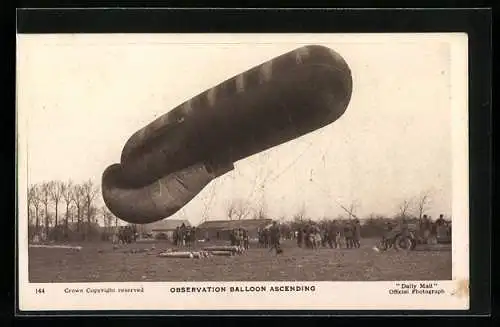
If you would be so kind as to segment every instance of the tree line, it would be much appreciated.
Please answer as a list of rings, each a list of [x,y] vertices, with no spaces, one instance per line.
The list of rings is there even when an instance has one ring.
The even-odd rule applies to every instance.
[[[388,224],[396,224],[403,220],[409,223],[413,223],[418,224],[424,216],[428,214],[432,204],[432,192],[427,190],[413,197],[401,199],[399,203],[395,206],[393,215],[371,214],[364,217],[359,217],[356,212],[360,205],[359,201],[355,200],[345,206],[338,204],[345,212],[334,217],[313,217],[307,213],[306,207],[303,205],[292,217],[270,217],[262,207],[252,207],[251,203],[243,199],[234,199],[227,204],[226,211],[227,219],[232,220],[255,219],[271,219],[281,221],[280,228],[283,235],[290,235],[295,231],[311,224],[316,224],[325,228],[333,222],[340,226],[346,225],[352,220],[358,218],[361,223],[362,237],[379,237],[384,234]],[[450,223],[451,217],[444,217]]]
[[[56,241],[89,240],[103,237],[99,222],[104,223],[105,231],[111,233],[112,225],[118,226],[118,219],[103,205],[99,205],[99,186],[89,180],[79,183],[71,181],[49,181],[28,185],[27,204],[28,208],[29,236],[30,240],[37,238]]]
[[[402,199],[395,208],[395,212],[392,218],[397,219],[412,219],[416,218],[420,219],[430,210],[432,197],[430,191],[425,191],[418,195],[410,198]],[[264,207],[254,207],[248,200],[240,198],[235,198],[228,203],[225,210],[226,218],[230,220],[255,219],[269,218]],[[347,214],[349,219],[356,217],[355,212],[359,207],[360,205],[358,200],[354,200],[346,207],[339,203],[338,204]],[[297,219],[305,219],[306,213],[306,207],[303,205],[294,216],[288,218]],[[372,214],[371,216],[372,220],[376,216]],[[378,214],[377,217],[382,218]]]
[[[51,241],[109,240],[118,227],[119,221],[101,201],[99,185],[93,183],[90,179],[80,183],[72,181],[50,181],[29,185],[27,198],[29,238],[31,242],[36,238]],[[264,207],[254,207],[245,199],[233,199],[226,208],[226,219],[232,220],[253,219],[271,219],[280,221],[284,234],[289,234],[305,225],[312,223],[326,226],[333,221],[344,223],[359,217],[355,214],[360,204],[355,200],[346,207],[339,204],[346,213],[335,217],[311,217],[303,205],[292,217],[270,217]],[[430,210],[431,198],[430,192],[424,192],[418,196],[410,199],[404,199],[396,206],[395,214],[391,216],[377,215],[373,214],[367,217],[359,218],[362,224],[363,237],[377,237],[382,234],[388,222],[404,219],[417,222]]]

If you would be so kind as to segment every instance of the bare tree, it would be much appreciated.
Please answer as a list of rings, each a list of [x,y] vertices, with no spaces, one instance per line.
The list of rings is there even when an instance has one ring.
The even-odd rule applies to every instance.
[[[62,198],[65,204],[66,212],[65,210],[64,230],[67,237],[68,231],[68,225],[70,212],[70,208],[71,204],[73,201],[73,184],[71,180],[69,180],[69,181],[65,183],[61,183],[61,188]]]
[[[80,228],[81,226],[83,209],[84,201],[84,195],[82,185],[77,184],[72,187],[71,197],[74,204],[75,204],[77,211],[77,231],[80,232]]]
[[[41,186],[41,200],[44,206],[45,229],[45,236],[48,237],[49,233],[49,213],[48,209],[50,204],[52,190],[54,186],[54,182],[43,182]]]
[[[96,211],[94,206],[93,205],[97,195],[99,191],[96,185],[94,185],[92,181],[88,179],[82,186],[83,198],[86,211],[87,219],[87,230],[89,230],[91,226],[93,216],[94,216]]]
[[[37,195],[36,192],[36,185],[30,185],[29,187],[28,185],[27,199],[28,219],[28,221],[32,221],[33,218],[31,214],[31,209],[34,205],[34,202]]]
[[[303,204],[296,214],[293,216],[293,220],[297,222],[301,222],[305,220],[306,214],[306,209],[304,204]]]
[[[102,206],[100,211],[103,217],[103,222],[107,233],[110,233],[113,222],[114,215],[113,217],[113,215],[106,206]]]
[[[430,195],[428,191],[424,192],[423,192],[418,199],[417,203],[417,207],[419,220],[421,220],[426,211],[427,210],[430,199]]]
[[[228,216],[229,220],[233,220],[233,218],[235,210],[235,206],[233,202],[232,202],[227,206],[226,210],[227,218]]]
[[[404,220],[407,216],[412,203],[412,201],[407,199],[404,199],[399,205],[398,207],[399,213],[400,218]]]
[[[39,234],[39,226],[40,224],[39,219],[39,215],[41,202],[40,189],[38,185],[34,184],[34,185],[29,186],[27,199],[28,201],[28,213],[29,215],[30,211],[31,206],[34,209],[35,213],[35,234]],[[30,219],[31,217],[27,218]]]
[[[230,220],[239,220],[244,219],[249,215],[250,215],[252,211],[251,208],[248,203],[240,199],[241,200],[233,200],[229,205],[227,208],[226,212]]]
[[[63,182],[58,181],[54,181],[56,182],[52,182],[52,186],[49,191],[50,193],[50,197],[54,203],[55,211],[55,217],[54,215],[55,220],[54,225],[58,227],[58,207],[63,194],[62,194],[64,186]]]

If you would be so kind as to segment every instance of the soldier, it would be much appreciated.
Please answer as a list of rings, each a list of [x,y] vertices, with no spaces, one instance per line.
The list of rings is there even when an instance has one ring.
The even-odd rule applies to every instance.
[[[196,242],[196,231],[197,233],[196,227],[192,227],[191,230],[191,238],[190,242],[193,244],[197,243]]]
[[[326,247],[326,245],[328,241],[328,231],[326,226],[323,226],[321,229],[321,243],[322,247]]]
[[[314,246],[315,248],[319,248],[322,244],[321,231],[320,227],[317,225],[315,225],[314,228],[314,234],[313,232],[314,237],[313,238],[314,242]]]
[[[444,219],[444,215],[442,214],[441,213],[439,217],[436,221],[436,225],[439,226],[440,226],[444,225],[445,221]]]
[[[345,226],[344,231],[344,235],[346,242],[346,247],[348,248],[352,248],[353,246],[353,232],[352,227],[350,223],[349,223]]]
[[[297,232],[297,244],[300,249],[302,247],[303,237],[303,231],[300,227]]]
[[[180,234],[178,238],[180,245],[181,246],[185,246],[186,242],[186,238],[185,240],[186,234],[186,227],[185,223],[181,223],[183,224],[180,227]]]
[[[190,244],[191,230],[188,226],[185,230],[184,235],[184,245],[188,247],[190,246]]]
[[[173,241],[174,245],[176,245],[177,247],[178,243],[179,231],[179,227],[176,227],[175,231],[173,233]]]
[[[280,247],[280,232],[279,227],[276,221],[274,221],[272,226],[270,227],[269,232],[271,246],[270,251],[274,248],[276,249],[276,254],[282,253],[282,249]]]
[[[356,219],[355,218],[353,227],[354,231],[354,242],[353,242],[354,247],[359,248],[360,248],[360,237],[361,239],[360,232],[361,228],[360,223],[358,219]]]
[[[306,248],[311,248],[312,246],[310,241],[311,227],[308,223],[304,229],[304,243]]]
[[[431,230],[431,223],[427,215],[423,215],[421,223],[421,226],[422,236],[424,240],[428,240]]]
[[[229,233],[229,237],[231,246],[233,246],[237,243],[236,242],[235,230],[230,230]]]
[[[243,244],[243,230],[240,228],[237,229],[236,245],[238,246],[242,246]]]
[[[243,231],[243,235],[244,245],[245,250],[248,250],[249,248],[249,236],[247,230],[244,229]]]
[[[330,225],[328,227],[328,244],[330,248],[337,248],[336,233],[337,233],[336,222],[334,221],[332,221]]]
[[[439,239],[440,238],[444,236],[448,237],[447,236],[447,230],[446,223],[444,219],[444,215],[442,214],[441,213],[438,219],[437,219],[435,223],[436,235]]]
[[[265,228],[263,232],[264,238],[264,247],[267,248],[271,245],[270,240],[270,229],[266,228]]]

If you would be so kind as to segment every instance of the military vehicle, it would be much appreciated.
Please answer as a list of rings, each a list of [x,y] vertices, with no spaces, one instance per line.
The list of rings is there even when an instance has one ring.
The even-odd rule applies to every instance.
[[[408,251],[413,250],[419,245],[424,244],[428,245],[445,244],[451,244],[451,224],[447,224],[440,226],[436,226],[435,223],[430,233],[426,236],[424,232],[420,227],[418,223],[407,223],[405,224],[401,223],[396,226],[389,229],[382,237],[375,249],[379,251],[385,251],[391,248],[398,250],[404,250]]]

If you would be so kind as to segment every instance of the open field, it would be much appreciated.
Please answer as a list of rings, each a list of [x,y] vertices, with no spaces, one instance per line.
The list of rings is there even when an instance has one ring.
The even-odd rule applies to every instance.
[[[170,247],[167,242],[145,243],[137,243],[120,247],[116,249],[109,243],[89,243],[75,244],[83,247],[81,251],[63,249],[29,248],[29,276],[31,282],[109,282],[142,281],[289,281],[297,280],[304,281],[360,281],[395,280],[447,280],[452,278],[452,256],[450,250],[438,250],[403,252],[390,251],[378,253],[371,249],[377,240],[364,239],[360,249],[324,249],[312,250],[299,248],[291,241],[285,241],[283,245],[284,253],[278,256],[268,250],[254,247],[241,256],[223,257],[212,257],[201,259],[158,258],[157,254]],[[150,250],[147,252],[139,252],[146,249]]]

